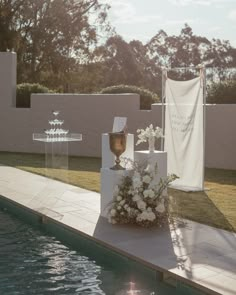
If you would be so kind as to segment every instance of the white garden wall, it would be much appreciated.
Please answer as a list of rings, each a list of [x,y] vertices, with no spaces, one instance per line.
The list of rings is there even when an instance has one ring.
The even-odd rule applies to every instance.
[[[15,109],[16,68],[16,55],[13,53],[0,53],[0,151],[10,151],[44,153],[44,148],[43,143],[32,141],[32,133],[39,133],[48,127],[48,120],[51,116],[51,110],[61,110],[61,116],[65,121],[65,128],[67,128],[72,132],[83,133],[83,142],[70,143],[70,153],[74,155],[93,156],[101,157],[101,135],[102,133],[111,131],[114,116],[124,116],[128,118],[128,129],[130,133],[136,133],[136,128],[143,128],[152,123],[161,127],[161,104],[154,104],[151,111],[139,111],[139,96],[135,94],[109,95],[63,94],[33,94],[31,97],[31,109]],[[208,105],[206,108],[206,166],[210,167],[228,169],[236,169],[236,105]]]

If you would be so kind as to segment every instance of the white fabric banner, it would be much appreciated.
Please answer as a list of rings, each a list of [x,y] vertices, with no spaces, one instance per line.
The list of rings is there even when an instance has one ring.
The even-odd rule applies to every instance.
[[[172,187],[187,191],[198,191],[204,189],[203,184],[204,173],[203,172],[204,163],[203,140],[204,133],[203,116],[203,87],[201,77],[187,81],[175,81],[168,78],[167,77],[165,90],[166,98],[165,127],[164,149],[167,153],[168,160],[167,169],[168,173],[175,173],[179,178],[172,183]]]

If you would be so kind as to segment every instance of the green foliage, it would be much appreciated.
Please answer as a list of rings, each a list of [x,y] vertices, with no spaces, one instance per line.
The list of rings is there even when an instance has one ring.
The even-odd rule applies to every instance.
[[[157,94],[154,93],[146,89],[139,87],[131,85],[114,85],[116,86],[112,86],[102,89],[100,93],[109,94],[131,93],[135,93],[140,95],[140,109],[151,109],[151,104],[154,103],[159,102],[160,100]]]
[[[207,102],[209,103],[226,104],[232,104],[236,103],[236,81],[224,81],[226,82],[214,83],[208,88]]]
[[[30,97],[32,93],[46,93],[53,92],[46,87],[45,87],[39,84],[22,83],[17,85],[16,102],[16,107],[21,108],[30,108]]]
[[[108,4],[101,4],[99,0],[82,0],[78,1],[50,0],[41,1],[31,0],[5,0],[0,2],[0,51],[13,50],[17,53],[18,72],[17,75],[19,83],[26,81],[32,83],[38,82],[45,85],[49,82],[49,87],[56,88],[69,82],[68,72],[74,71],[77,64],[86,62],[93,59],[93,52],[96,45],[100,38],[104,38],[109,31],[109,26],[106,20],[107,16]],[[50,79],[44,81],[44,73],[50,74]],[[93,20],[89,17],[93,14]],[[51,81],[55,81],[52,86]]]

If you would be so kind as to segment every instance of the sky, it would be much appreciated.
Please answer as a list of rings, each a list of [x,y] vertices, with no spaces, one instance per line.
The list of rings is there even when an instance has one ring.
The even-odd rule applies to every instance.
[[[123,37],[127,41],[135,39],[139,40],[145,43],[150,40],[161,28],[169,35],[178,35],[186,22],[192,28],[195,35],[206,37],[211,40],[213,38],[218,38],[222,40],[229,40],[232,46],[236,47],[236,0],[102,0],[103,3],[107,3],[112,7],[109,11],[109,18],[111,25],[115,27],[117,33]]]

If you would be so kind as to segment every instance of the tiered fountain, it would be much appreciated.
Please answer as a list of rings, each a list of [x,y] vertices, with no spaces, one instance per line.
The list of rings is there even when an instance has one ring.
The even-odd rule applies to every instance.
[[[35,133],[33,135],[33,141],[40,141],[45,143],[45,161],[46,175],[51,178],[59,177],[58,176],[59,173],[63,173],[64,177],[63,176],[64,181],[67,176],[68,164],[68,142],[82,141],[82,134],[73,133],[69,133],[69,130],[63,129],[64,120],[59,119],[58,116],[60,112],[58,111],[53,111],[53,119],[48,121],[50,126],[49,128],[45,130],[43,134]]]
[[[48,121],[50,126],[50,128],[46,130],[45,130],[43,134],[34,133],[33,136],[33,140],[37,141],[50,142],[48,143],[59,142],[82,141],[82,134],[73,133],[69,134],[69,130],[66,130],[62,128],[64,121],[57,118],[60,112],[58,111],[53,111],[54,118],[53,119]]]

